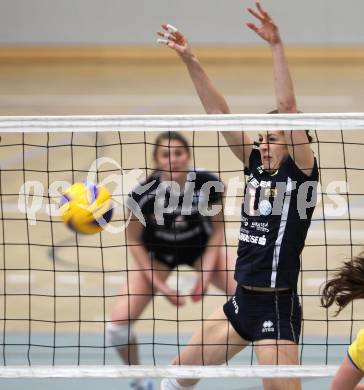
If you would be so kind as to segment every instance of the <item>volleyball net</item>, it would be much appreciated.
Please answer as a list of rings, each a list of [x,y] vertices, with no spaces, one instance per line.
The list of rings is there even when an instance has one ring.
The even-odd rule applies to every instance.
[[[320,287],[341,264],[362,251],[364,220],[364,180],[364,114],[334,114],[186,116],[54,117],[0,117],[0,153],[1,157],[0,178],[0,304],[0,377],[90,376],[113,377],[226,377],[331,376],[364,319],[364,309],[355,302],[334,318],[335,307],[326,310],[320,306]],[[145,365],[119,367],[114,345],[107,338],[107,326],[111,321],[111,311],[123,285],[127,285],[131,273],[139,272],[131,255],[126,230],[129,219],[127,197],[136,184],[154,172],[153,152],[157,135],[166,130],[182,131],[191,146],[191,169],[206,169],[217,176],[225,185],[223,214],[224,238],[222,250],[235,257],[241,220],[244,179],[242,163],[234,156],[221,135],[222,131],[248,131],[255,140],[257,131],[309,129],[314,139],[312,145],[320,169],[317,203],[302,256],[298,290],[303,310],[302,333],[299,341],[301,366],[257,367],[252,345],[231,362],[221,367],[167,367],[172,358],[180,353],[192,333],[204,323],[213,310],[226,302],[228,294],[211,286],[199,302],[193,304],[189,297],[197,272],[188,266],[176,267],[169,277],[168,284],[188,300],[182,307],[170,305],[158,290],[151,297],[151,301],[135,323],[138,345],[143,351]],[[114,206],[112,219],[101,233],[82,236],[67,228],[59,216],[59,206],[63,191],[73,183],[86,181],[102,184],[111,192]]]

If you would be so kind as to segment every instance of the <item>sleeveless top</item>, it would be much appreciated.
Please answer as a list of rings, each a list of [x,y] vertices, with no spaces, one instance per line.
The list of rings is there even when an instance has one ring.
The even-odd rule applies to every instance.
[[[300,255],[303,249],[306,237],[316,202],[316,193],[319,175],[316,159],[310,176],[305,175],[296,165],[290,156],[285,160],[277,171],[273,174],[264,170],[259,149],[255,146],[250,154],[249,165],[245,170],[245,174],[248,175],[241,215],[242,220],[239,237],[238,254],[235,272],[235,280],[240,284],[258,287],[285,288],[292,288],[296,290],[300,268]]]

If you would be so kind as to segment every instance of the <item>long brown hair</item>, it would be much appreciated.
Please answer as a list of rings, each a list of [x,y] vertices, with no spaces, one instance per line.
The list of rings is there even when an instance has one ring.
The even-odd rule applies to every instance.
[[[349,261],[345,262],[343,266],[335,273],[333,278],[327,282],[323,289],[321,299],[321,305],[326,308],[329,307],[335,303],[339,306],[334,315],[337,315],[351,302],[356,299],[364,298],[364,251],[361,254]]]

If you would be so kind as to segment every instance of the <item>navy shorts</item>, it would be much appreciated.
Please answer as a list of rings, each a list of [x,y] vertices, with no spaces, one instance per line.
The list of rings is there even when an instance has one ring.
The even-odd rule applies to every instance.
[[[192,267],[196,261],[202,257],[206,247],[200,248],[197,250],[185,252],[183,250],[179,250],[179,255],[163,253],[156,253],[152,251],[149,251],[150,257],[152,260],[156,260],[166,266],[171,270],[181,265],[187,265]]]
[[[225,315],[237,333],[244,339],[251,342],[265,339],[288,340],[298,344],[301,331],[301,324],[302,314],[300,302],[296,292],[292,290],[267,292],[260,292],[248,290],[238,285],[235,294],[223,307]]]

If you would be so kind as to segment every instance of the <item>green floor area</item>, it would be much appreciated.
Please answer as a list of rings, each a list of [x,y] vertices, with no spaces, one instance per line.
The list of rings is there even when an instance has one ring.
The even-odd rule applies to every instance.
[[[108,346],[104,349],[104,334],[87,334],[78,335],[65,333],[56,335],[55,340],[52,334],[33,333],[29,339],[29,334],[19,333],[7,333],[0,352],[1,364],[9,366],[18,365],[28,365],[29,360],[34,365],[68,365],[88,365],[119,364],[120,362],[114,348]],[[43,390],[49,389],[56,390],[80,390],[85,389],[90,390],[103,388],[110,390],[128,389],[130,380],[126,379],[62,379],[0,379],[0,388],[8,390],[32,389]],[[143,364],[167,365],[189,339],[189,335],[180,335],[177,340],[176,335],[159,335],[154,337],[154,344],[152,334],[139,335],[141,359]],[[311,337],[305,337],[301,352],[302,364],[307,365],[339,364],[345,354],[349,341],[338,338],[332,338],[328,340]],[[203,379],[197,387],[198,390],[213,390],[262,389],[261,381],[257,379],[225,379]],[[248,347],[229,362],[233,365],[242,364],[247,365],[256,364],[251,347]],[[330,378],[308,378],[303,381],[303,389],[324,389],[329,388]],[[154,379],[155,389],[159,389],[160,379]]]

